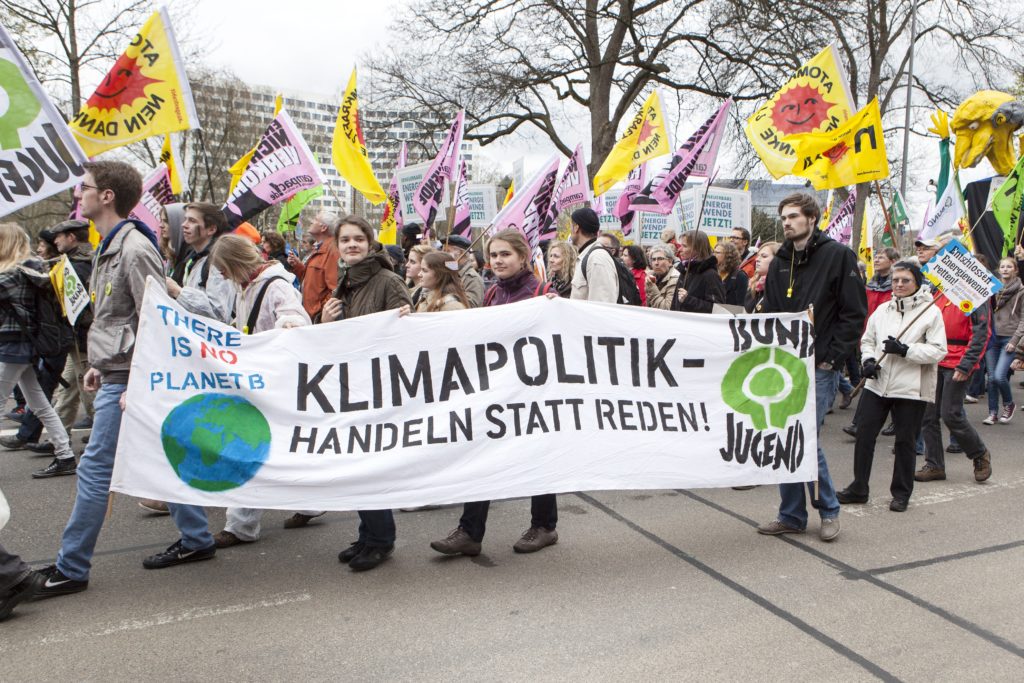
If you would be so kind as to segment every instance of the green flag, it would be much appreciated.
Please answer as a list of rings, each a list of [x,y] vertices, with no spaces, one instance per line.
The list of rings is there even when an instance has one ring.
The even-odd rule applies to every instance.
[[[277,226],[278,233],[283,233],[295,230],[298,219],[304,207],[313,200],[323,195],[323,186],[318,186],[298,192],[290,199],[285,202],[282,206]]]
[[[891,223],[895,226],[899,226],[909,221],[901,193],[897,190],[894,195],[889,208]]]
[[[1004,234],[1004,254],[1013,254],[1016,242],[1024,197],[1024,157],[1023,155],[1005,181],[995,193],[992,203],[991,209]]]

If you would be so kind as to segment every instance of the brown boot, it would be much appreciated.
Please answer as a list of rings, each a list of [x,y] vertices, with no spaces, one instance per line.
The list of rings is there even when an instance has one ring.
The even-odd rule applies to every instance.
[[[468,556],[478,556],[481,551],[482,544],[472,539],[466,531],[461,528],[456,528],[444,539],[430,543],[431,548],[440,553],[446,555],[456,555],[460,554]]]
[[[974,474],[976,482],[983,482],[990,478],[992,473],[990,453],[986,450],[984,454],[978,457],[973,459],[974,467]]]
[[[513,550],[518,553],[530,553],[538,551],[543,548],[557,543],[558,539],[558,533],[554,530],[548,530],[542,527],[530,527],[513,546]]]
[[[213,535],[213,537],[216,548],[226,548],[245,543],[252,542],[241,539],[231,532],[223,530]]]
[[[310,521],[321,515],[307,515],[300,513],[295,513],[290,518],[286,519],[283,525],[284,529],[294,529],[303,527],[309,524]]]
[[[946,479],[946,474],[944,469],[936,468],[930,465],[926,464],[914,474],[915,481],[923,482]]]

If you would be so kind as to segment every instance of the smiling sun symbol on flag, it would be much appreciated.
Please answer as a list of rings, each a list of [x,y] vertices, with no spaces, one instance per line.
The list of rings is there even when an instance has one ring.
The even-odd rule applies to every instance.
[[[92,95],[87,101],[86,106],[104,110],[116,110],[126,105],[131,105],[136,99],[146,97],[145,90],[146,86],[161,81],[147,77],[141,71],[138,61],[123,53]]]
[[[797,85],[781,93],[772,110],[772,120],[776,128],[784,134],[808,133],[817,130],[828,118],[828,112],[832,105],[824,100],[820,92],[814,88],[801,85]]]

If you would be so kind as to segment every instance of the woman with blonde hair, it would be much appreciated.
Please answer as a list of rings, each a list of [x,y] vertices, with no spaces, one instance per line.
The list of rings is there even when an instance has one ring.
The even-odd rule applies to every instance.
[[[548,244],[547,257],[547,267],[548,281],[544,291],[554,290],[561,298],[569,298],[572,290],[572,281],[578,258],[578,252],[572,244],[566,241],[555,241]]]
[[[408,256],[406,267],[406,284],[410,292],[413,307],[417,306],[425,293],[418,276],[424,256],[436,250],[431,245],[425,244],[417,244],[410,249]]]
[[[732,243],[721,239],[714,247],[714,252],[717,262],[718,273],[725,293],[725,305],[743,306],[748,284],[747,274],[740,268],[741,258],[738,248]]]
[[[764,298],[764,289],[765,279],[770,265],[781,244],[777,242],[767,242],[758,249],[755,259],[755,271],[749,282],[744,307],[748,313],[759,312],[759,307]]]
[[[229,234],[221,237],[216,241],[210,255],[211,266],[219,270],[236,288],[234,326],[245,334],[255,334],[274,329],[287,329],[312,324],[302,304],[301,296],[294,286],[295,276],[277,259],[264,260],[260,249],[249,238]],[[257,541],[260,537],[263,509],[228,508],[224,529],[213,536],[218,549]],[[297,528],[306,525],[312,519],[323,514],[319,511],[300,511],[285,521],[285,528]]]
[[[67,433],[56,412],[40,386],[34,365],[39,355],[32,340],[39,334],[39,317],[35,302],[37,288],[53,291],[49,277],[42,262],[31,254],[29,237],[22,227],[14,223],[0,223],[0,396],[8,397],[16,385],[20,388],[29,408],[44,425],[54,448],[55,460],[42,473],[45,477],[75,474],[77,466]],[[71,341],[70,327],[67,332]]]

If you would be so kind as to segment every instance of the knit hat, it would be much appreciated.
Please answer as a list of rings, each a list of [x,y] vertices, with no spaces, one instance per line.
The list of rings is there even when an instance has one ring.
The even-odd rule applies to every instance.
[[[596,235],[600,229],[600,221],[595,211],[590,208],[579,208],[571,214],[571,221],[578,226],[584,234],[591,235]]]

